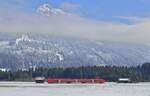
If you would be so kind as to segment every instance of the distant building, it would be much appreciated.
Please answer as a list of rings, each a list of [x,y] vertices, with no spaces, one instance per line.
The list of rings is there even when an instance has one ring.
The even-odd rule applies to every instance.
[[[131,79],[129,78],[119,78],[118,81],[118,83],[131,83]]]
[[[38,83],[44,83],[45,81],[45,77],[35,77],[35,82]]]

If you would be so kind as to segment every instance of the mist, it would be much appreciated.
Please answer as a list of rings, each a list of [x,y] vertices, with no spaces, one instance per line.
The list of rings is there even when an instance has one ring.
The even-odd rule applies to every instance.
[[[107,21],[95,20],[89,18],[83,17],[77,14],[63,15],[41,16],[43,15],[35,13],[34,13],[17,10],[13,11],[9,10],[4,10],[0,12],[0,32],[10,33],[14,34],[19,33],[23,34],[28,32],[33,33],[38,33],[47,34],[53,36],[59,36],[73,38],[77,38],[95,40],[103,40],[119,42],[136,43],[145,44],[149,45],[150,39],[150,31],[149,33],[150,27],[150,19],[148,18],[136,18],[137,23],[136,21],[135,23],[135,18],[130,17],[125,19],[127,19],[134,23],[128,24],[115,22],[111,21]]]

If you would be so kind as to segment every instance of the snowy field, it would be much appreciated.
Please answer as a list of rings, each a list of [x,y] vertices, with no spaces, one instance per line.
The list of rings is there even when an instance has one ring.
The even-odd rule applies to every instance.
[[[0,82],[0,96],[150,96],[150,83],[144,83],[126,84],[109,83],[101,84],[46,84],[48,83],[42,84],[36,84],[33,82]]]

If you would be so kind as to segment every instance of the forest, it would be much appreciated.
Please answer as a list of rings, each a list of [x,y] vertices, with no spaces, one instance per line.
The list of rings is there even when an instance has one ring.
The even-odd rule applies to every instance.
[[[102,78],[110,82],[115,82],[119,79],[117,78],[130,78],[132,81],[137,82],[150,82],[150,63],[145,63],[141,66],[132,67],[118,66],[89,66],[85,67],[71,68],[38,68],[35,70],[31,69],[24,71],[19,70],[17,71],[12,71],[4,72],[0,71],[0,80],[3,81],[33,81],[34,79],[34,77],[41,76],[43,76],[47,78],[82,78],[89,78],[87,79],[94,78]]]

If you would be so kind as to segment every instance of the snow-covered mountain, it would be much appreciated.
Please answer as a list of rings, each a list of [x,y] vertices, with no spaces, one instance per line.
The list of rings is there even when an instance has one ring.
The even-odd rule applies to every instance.
[[[123,43],[113,42],[100,41],[80,40],[65,38],[66,39],[62,38],[53,37],[46,35],[36,34],[22,34],[16,35],[12,35],[8,33],[1,33],[0,31],[0,68],[5,68],[14,70],[21,69],[27,69],[31,67],[68,67],[89,66],[96,66],[107,65],[128,66],[135,66],[146,62],[150,62],[150,48],[149,46],[134,44]],[[67,15],[70,13],[64,12],[64,11],[60,9],[54,8],[47,4],[42,4],[37,10],[37,12],[44,16],[52,16]]]
[[[150,62],[150,48],[149,46],[139,45],[135,44],[135,45],[131,44],[123,43],[105,42],[84,40],[66,39],[60,38],[53,38],[55,37],[48,38],[40,36],[33,36],[23,35],[16,38],[11,39],[3,40],[0,41],[0,68],[7,68],[15,70],[18,69],[27,69],[31,67],[68,67],[89,66],[95,66],[93,65],[99,66],[104,65],[131,66],[135,66],[146,62]]]
[[[59,15],[68,15],[70,14],[66,12],[61,9],[57,8],[54,8],[48,4],[44,4],[40,6],[37,8],[37,13],[42,14],[40,15],[46,16]]]

